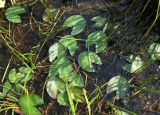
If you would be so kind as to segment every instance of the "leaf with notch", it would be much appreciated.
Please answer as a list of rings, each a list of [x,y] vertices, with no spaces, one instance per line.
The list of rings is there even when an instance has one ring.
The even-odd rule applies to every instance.
[[[56,99],[59,92],[64,93],[66,91],[65,82],[64,82],[59,78],[52,78],[52,77],[48,79],[46,87],[48,93],[52,98]]]
[[[68,95],[65,93],[59,93],[57,99],[57,100],[60,105],[67,106],[69,105]]]
[[[90,20],[95,22],[96,23],[92,26],[98,28],[99,28],[104,26],[106,22],[106,18],[105,18],[101,16],[96,16],[94,17]]]
[[[56,84],[56,79],[58,78],[54,78],[52,77],[48,79],[46,86],[47,94],[48,92],[49,96],[55,99],[57,99],[57,96],[59,92]]]
[[[116,95],[117,99],[123,98],[127,93],[128,91],[128,83],[126,79],[124,77],[120,76],[115,76],[109,80],[106,91],[107,91],[107,94],[111,93],[115,91],[116,91]]]
[[[86,48],[91,47],[89,46],[95,45],[96,51],[96,53],[100,53],[101,52],[107,47],[108,43],[107,44],[108,39],[106,35],[103,31],[98,31],[91,33],[88,37],[86,41]]]
[[[71,83],[70,84],[71,86],[84,87],[84,82],[81,76],[77,74],[73,79]]]
[[[54,43],[49,49],[49,61],[52,62],[57,58],[61,58],[65,56],[65,47],[62,45],[58,43]]]
[[[84,19],[85,18],[80,15],[74,15],[72,16],[71,16],[64,21],[63,26],[64,27],[68,27],[66,28],[72,27],[72,30],[71,35],[76,35],[80,33],[85,29],[86,25],[86,20]]]
[[[130,58],[126,59],[131,63],[129,64],[127,64],[122,67],[122,69],[130,73],[133,73],[140,69],[143,65],[144,63],[139,56],[134,56],[132,55],[128,57]]]
[[[74,55],[76,50],[78,46],[77,47],[77,42],[76,38],[72,37],[74,36],[68,35],[66,35],[62,37],[61,38],[59,42],[65,46],[66,49],[67,47],[69,51],[72,56]]]
[[[41,105],[44,103],[42,99],[38,96],[34,94],[29,94],[27,95],[28,94],[21,96],[19,100],[19,105],[22,112],[26,115],[40,115],[41,113],[40,112],[36,107],[36,106]]]
[[[151,56],[151,57],[153,60],[158,59],[160,59],[160,44],[158,43],[152,43],[150,46],[148,51]]]
[[[11,22],[16,23],[21,23],[20,13],[21,14],[26,13],[26,9],[21,6],[13,6],[9,7],[5,12],[5,15],[7,19]]]
[[[93,67],[93,63],[96,64],[101,65],[102,63],[100,57],[96,54],[92,52],[91,52],[83,51],[85,52],[81,52],[78,57],[78,62],[81,67],[85,70],[89,72],[95,72],[95,68]]]

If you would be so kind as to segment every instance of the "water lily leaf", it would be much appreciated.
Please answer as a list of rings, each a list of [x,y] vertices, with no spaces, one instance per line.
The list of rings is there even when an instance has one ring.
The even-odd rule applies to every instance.
[[[106,22],[106,18],[105,18],[101,16],[96,16],[94,17],[90,20],[95,22],[96,23],[92,26],[98,28],[99,28],[104,26]]]
[[[152,44],[151,44],[148,51],[151,56],[152,59],[154,60],[158,58],[159,60],[160,58],[160,44],[158,43],[154,43]]]
[[[53,21],[55,18],[57,11],[57,9],[52,6],[48,6],[50,7],[46,8],[43,14],[43,20],[46,21]]]
[[[131,55],[129,60],[127,60],[131,63],[129,64],[127,64],[122,67],[122,69],[130,73],[133,73],[140,69],[143,65],[144,63],[139,56],[135,56]]]
[[[17,72],[17,77],[21,79],[22,82],[26,82],[32,79],[33,76],[30,69],[26,67],[20,67],[18,70],[20,71],[18,72],[22,74],[20,75],[19,73],[19,77]]]
[[[62,93],[64,93],[66,90],[65,82],[64,82],[60,79],[56,79],[55,84],[56,82],[57,89]]]
[[[59,42],[65,46],[66,49],[67,47],[69,51],[72,56],[74,55],[76,50],[78,46],[77,47],[77,42],[76,38],[72,37],[74,36],[68,35],[66,35],[62,37],[61,38]]]
[[[63,26],[64,27],[68,27],[66,28],[71,27],[72,27],[72,30],[71,35],[76,35],[80,33],[85,29],[86,25],[86,20],[84,19],[85,18],[80,15],[74,15],[72,16],[71,16],[64,21]]]
[[[124,77],[120,76],[114,76],[113,78],[109,80],[106,91],[107,91],[108,94],[113,92],[116,91],[116,95],[117,99],[123,98],[127,93],[128,91],[128,83],[126,79]]]
[[[81,76],[80,75],[76,75],[73,79],[71,83],[69,84],[72,86],[84,87],[84,82]]]
[[[0,8],[4,8],[5,6],[6,0],[0,0]]]
[[[15,91],[18,93],[20,93],[22,90],[21,84],[16,84],[15,87]]]
[[[58,70],[54,62],[52,62],[54,63],[50,66],[48,74],[48,77],[52,77],[53,78],[58,75]]]
[[[103,50],[107,47],[107,43],[108,39],[105,33],[101,31],[98,31],[91,33],[88,37],[86,41],[86,48],[91,47],[89,46],[95,45],[96,53],[101,53],[99,52],[105,51]]]
[[[69,80],[68,78],[68,82],[70,82],[77,76],[79,75],[77,73],[73,71],[70,75]]]
[[[6,81],[3,86],[3,93],[5,94],[9,93],[12,89],[12,84],[8,81]]]
[[[17,74],[15,69],[10,70],[9,74],[8,78],[9,76],[9,81],[12,83],[16,83],[20,81],[21,82],[26,82],[30,80],[31,78],[32,80],[32,77],[31,70],[26,67],[22,67],[18,69],[19,71]]]
[[[89,72],[95,72],[95,67],[94,69],[93,63],[96,64],[101,65],[102,63],[100,57],[96,54],[92,52],[91,52],[83,51],[85,52],[81,52],[78,57],[78,62],[81,67],[85,70]]]
[[[57,58],[61,58],[65,56],[65,47],[62,45],[58,43],[54,43],[49,49],[49,61],[52,62]]]
[[[34,94],[29,94],[27,95],[28,94],[21,96],[19,100],[19,105],[22,112],[26,115],[40,115],[41,113],[40,112],[36,107],[36,106],[41,105],[44,103],[42,99],[38,96]]]
[[[9,21],[15,23],[21,23],[20,13],[21,14],[26,13],[26,9],[21,6],[13,6],[9,7],[5,12],[5,15],[8,20]]]
[[[71,73],[73,70],[72,64],[69,63],[67,66],[67,63],[65,63],[61,65],[58,71],[59,72],[59,76],[62,80],[67,81],[68,81],[69,78]]]
[[[69,105],[69,102],[68,97],[66,93],[59,93],[58,96],[57,100],[60,105],[67,106]]]
[[[71,73],[72,73],[73,69],[72,64],[69,59],[68,59],[65,57],[57,60],[57,65],[56,65],[58,68],[59,77],[63,80],[66,81],[68,81],[69,78]]]
[[[46,87],[47,92],[50,96],[51,97],[55,99],[57,99],[57,96],[59,92],[56,84],[56,80],[54,80],[58,78],[54,78],[52,77],[50,78],[49,78],[47,82]]]
[[[46,85],[46,89],[48,93],[52,98],[56,99],[59,92],[64,93],[66,91],[65,82],[64,82],[59,78],[51,78],[53,77],[49,78]]]
[[[10,70],[8,77],[10,82],[13,83],[18,82],[16,81],[20,79],[18,77],[17,79],[15,67],[14,69]]]

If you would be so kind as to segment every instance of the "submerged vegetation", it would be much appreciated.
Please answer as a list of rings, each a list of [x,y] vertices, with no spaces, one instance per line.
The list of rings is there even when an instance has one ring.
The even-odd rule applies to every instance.
[[[160,96],[160,81],[160,67],[159,63],[160,57],[160,50],[159,35],[157,39],[153,38],[148,42],[149,33],[156,32],[154,33],[159,34],[156,29],[159,22],[159,13],[160,1],[158,0],[152,4],[151,0],[140,2],[141,6],[139,12],[136,23],[140,23],[144,21],[142,17],[146,15],[147,10],[151,8],[155,12],[151,22],[145,29],[137,27],[139,32],[142,32],[139,40],[134,38],[137,36],[132,36],[128,31],[128,27],[133,28],[135,23],[130,25],[126,28],[126,24],[131,23],[132,19],[128,20],[116,21],[117,17],[122,15],[115,12],[116,16],[110,15],[115,7],[119,7],[124,1],[119,3],[115,1],[108,1],[110,4],[105,1],[64,1],[47,1],[43,0],[37,1],[23,1],[19,0],[9,1],[0,0],[0,25],[0,52],[1,54],[1,49],[8,55],[0,54],[0,80],[0,114],[37,115],[50,115],[54,114],[59,115],[63,114],[66,115],[72,114],[73,115],[89,115],[104,114],[123,115],[156,114],[160,114],[160,99],[155,97]],[[135,11],[134,3],[138,5],[139,1],[131,0],[131,3],[127,4],[129,9],[122,8],[122,12],[125,17],[135,15],[129,12]],[[139,103],[138,100],[144,99],[150,94],[156,96],[151,99],[146,101],[149,102],[154,100],[152,105],[148,105],[148,109],[143,103]],[[129,51],[123,47],[126,43],[132,47],[136,41],[140,43],[139,51],[133,50]],[[137,104],[135,107],[131,104],[132,100],[136,100]],[[123,40],[122,36],[128,32],[127,39]],[[115,63],[116,59],[120,65]],[[79,9],[79,11],[75,11],[75,9]],[[117,70],[121,70],[117,74]],[[99,78],[103,76],[103,80]]]

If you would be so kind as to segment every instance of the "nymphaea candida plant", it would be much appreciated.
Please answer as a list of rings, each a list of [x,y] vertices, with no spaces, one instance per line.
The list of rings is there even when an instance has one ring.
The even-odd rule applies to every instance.
[[[84,81],[82,73],[82,71],[88,72],[96,72],[95,65],[101,65],[102,63],[101,59],[99,56],[100,52],[101,53],[107,48],[109,39],[105,32],[107,28],[108,23],[106,19],[106,18],[99,16],[93,17],[91,20],[93,23],[92,27],[100,31],[95,31],[89,34],[86,38],[87,39],[81,38],[77,39],[75,35],[81,34],[81,32],[85,31],[87,22],[83,16],[79,15],[73,15],[66,19],[63,24],[63,28],[67,29],[71,27],[71,33],[67,35],[62,36],[59,41],[50,46],[49,51],[49,61],[52,63],[49,69],[48,80],[46,86],[47,91],[50,96],[55,99],[57,99],[58,103],[61,105],[67,106],[68,105],[72,106],[75,102],[81,102],[81,103],[85,102],[84,91],[85,88]],[[117,98],[121,98],[124,97],[128,90],[128,83],[126,79],[124,77],[120,76],[115,76],[109,81],[107,89],[107,93],[111,93],[116,90]],[[83,51],[77,51],[80,47],[79,43],[83,43],[85,47]],[[81,72],[75,67],[80,67],[82,70]],[[75,62],[77,61],[78,63]]]

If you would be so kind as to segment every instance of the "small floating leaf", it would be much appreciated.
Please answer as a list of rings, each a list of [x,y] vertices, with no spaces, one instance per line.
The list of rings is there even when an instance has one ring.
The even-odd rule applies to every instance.
[[[8,81],[6,81],[3,86],[3,93],[5,94],[10,93],[8,92],[12,90],[12,84]]]
[[[89,35],[86,41],[86,48],[91,47],[89,46],[95,45],[96,51],[96,53],[100,53],[101,52],[106,48],[108,44],[107,41],[108,39],[105,33],[101,31],[96,31],[98,32],[94,32]]]
[[[67,106],[69,105],[69,102],[68,97],[66,93],[59,93],[57,99],[57,100],[60,105]]]
[[[67,47],[69,51],[72,56],[74,55],[77,48],[77,42],[76,38],[72,37],[74,36],[68,35],[66,35],[62,37],[59,42],[65,46],[66,49]]]
[[[19,78],[17,78],[15,67],[14,69],[10,70],[8,77],[10,82],[13,83],[17,82],[18,79],[19,81]]]
[[[19,100],[19,105],[21,109],[22,112],[26,115],[40,115],[41,113],[40,112],[36,107],[36,106],[41,105],[44,103],[42,99],[38,96],[34,94],[29,94],[27,95],[28,94],[21,96]]]
[[[73,79],[71,83],[70,84],[71,86],[84,87],[84,82],[81,76],[80,75],[76,75]]]
[[[158,58],[159,60],[160,58],[160,44],[158,43],[154,43],[152,44],[151,44],[148,51],[151,56],[151,57],[153,60]]]
[[[122,98],[127,94],[128,90],[128,83],[126,79],[124,77],[120,76],[114,76],[113,78],[109,80],[107,87],[107,89],[106,89],[108,94],[113,92],[116,91],[116,93],[117,99]]]
[[[85,70],[89,72],[95,72],[95,70],[93,66],[93,62],[95,64],[101,65],[102,63],[100,57],[96,54],[92,52],[89,52],[85,51],[81,53],[80,53],[78,57],[78,62],[81,67]]]
[[[80,33],[85,29],[86,25],[86,20],[84,19],[85,18],[80,15],[74,15],[72,16],[71,16],[64,21],[63,26],[64,27],[68,27],[66,28],[71,27],[72,27],[72,30],[71,35],[76,35]]]
[[[26,13],[26,9],[21,6],[12,6],[10,7],[6,10],[5,15],[8,20],[9,21],[15,23],[21,23],[20,13],[21,14]]]
[[[52,77],[53,79],[57,74],[58,76],[58,70],[54,62],[52,62],[54,63],[50,66],[48,74],[48,77]]]
[[[47,82],[46,87],[47,92],[50,96],[51,97],[55,99],[56,99],[59,92],[58,93],[58,89],[56,83],[56,79],[58,78],[51,78],[53,77],[49,78]]]
[[[57,58],[61,58],[65,56],[65,50],[64,46],[58,43],[54,43],[49,49],[49,61],[52,62]]]
[[[17,76],[19,79],[20,80],[23,82],[26,82],[32,79],[33,76],[30,69],[26,67],[21,67],[17,70],[19,70],[19,73],[21,73],[21,75],[19,74],[21,76]],[[18,74],[18,73],[17,72],[17,74]]]
[[[96,23],[92,26],[94,27],[99,28],[104,26],[106,22],[106,18],[105,18],[101,16],[98,16],[94,17],[90,20],[93,21]]]
[[[143,65],[144,63],[139,56],[135,56],[131,55],[129,59],[127,59],[130,63],[131,64],[127,64],[122,67],[123,69],[124,70],[130,73],[133,73],[140,69]]]

